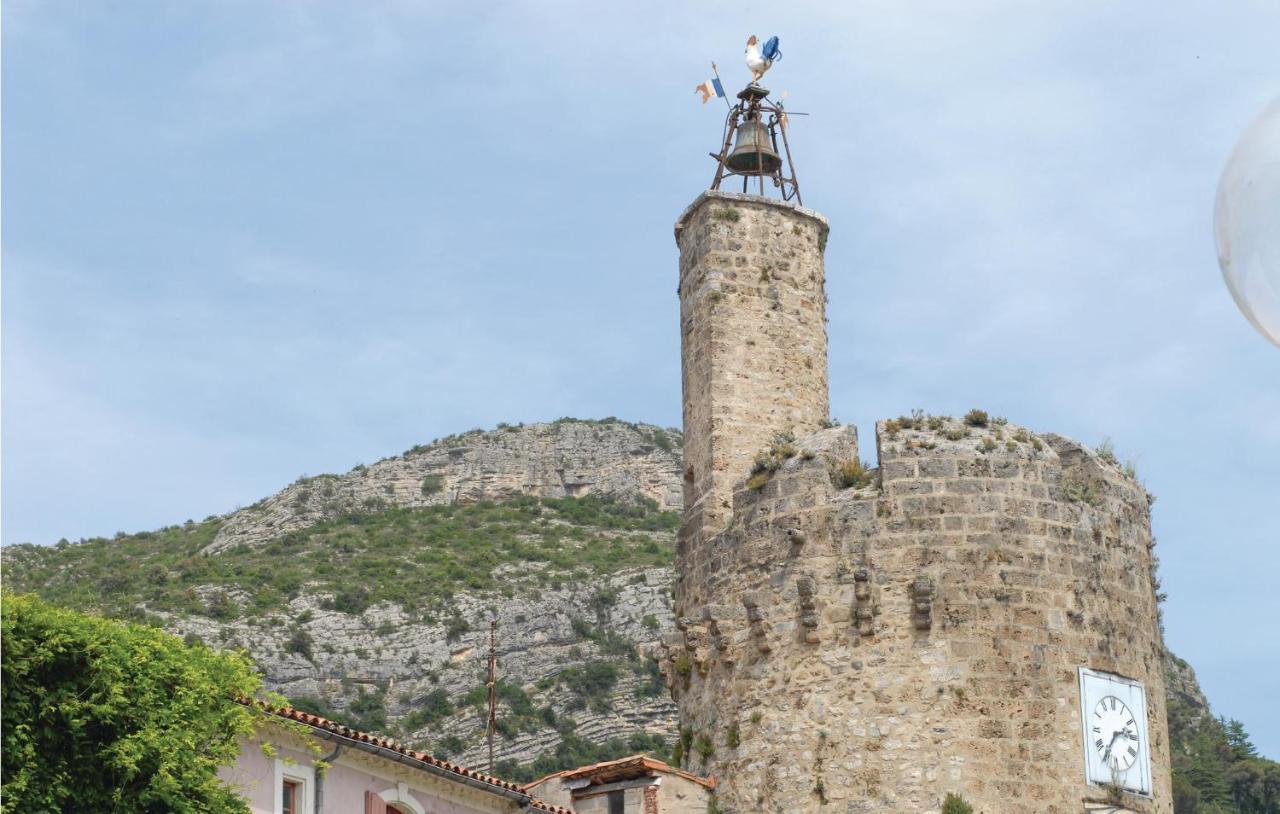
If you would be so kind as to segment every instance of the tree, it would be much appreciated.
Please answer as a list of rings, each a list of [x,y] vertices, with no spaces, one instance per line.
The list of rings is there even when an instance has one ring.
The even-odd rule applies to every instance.
[[[239,752],[238,736],[253,733],[257,714],[236,699],[253,695],[261,682],[245,657],[185,644],[181,639],[152,628],[103,619],[44,604],[34,597],[5,594],[0,599],[0,627],[4,650],[0,688],[3,811],[204,812],[248,812],[247,804],[215,776],[219,766],[232,763]]]
[[[1257,752],[1243,724],[1239,720],[1220,717],[1219,721],[1224,730],[1227,742],[1232,752],[1233,760],[1245,760],[1258,757]]]

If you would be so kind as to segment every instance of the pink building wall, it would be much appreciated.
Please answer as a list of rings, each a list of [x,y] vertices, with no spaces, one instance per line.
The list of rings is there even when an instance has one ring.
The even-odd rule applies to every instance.
[[[323,789],[323,814],[366,814],[366,792],[373,792],[404,814],[496,814],[522,811],[519,801],[491,792],[470,787],[461,780],[447,779],[382,756],[370,754],[350,746],[345,747],[321,778],[316,776],[315,763],[333,752],[335,743],[317,737],[313,739],[319,754],[307,748],[306,737],[268,720],[257,739],[244,739],[237,763],[220,771],[220,777],[244,796],[254,814],[279,814],[281,807],[280,787],[286,776],[299,782],[302,792],[298,814],[314,814],[316,792]],[[271,755],[263,751],[262,742],[270,744]]]

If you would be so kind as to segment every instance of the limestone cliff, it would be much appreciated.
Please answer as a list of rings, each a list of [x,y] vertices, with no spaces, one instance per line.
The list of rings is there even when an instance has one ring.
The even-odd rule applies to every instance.
[[[627,498],[641,496],[654,500],[661,509],[678,511],[681,503],[679,431],[607,419],[602,421],[565,420],[528,425],[505,425],[490,433],[478,430],[454,435],[337,476],[305,477],[272,496],[229,516],[204,552],[211,553],[239,545],[256,545],[348,512],[374,510],[388,506],[415,507],[505,499],[518,495],[545,497],[579,497],[589,494]]]

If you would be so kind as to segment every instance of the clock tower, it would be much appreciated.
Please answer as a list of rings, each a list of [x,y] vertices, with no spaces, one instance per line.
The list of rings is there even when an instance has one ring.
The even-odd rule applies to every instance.
[[[1148,493],[1113,461],[1066,437],[1032,430],[975,409],[960,417],[918,412],[877,422],[871,443],[861,446],[855,429],[827,422],[826,218],[792,200],[714,189],[699,195],[677,222],[685,433],[685,514],[680,536],[676,598],[677,628],[664,638],[659,664],[680,710],[682,766],[717,778],[717,808],[727,814],[812,812],[937,814],[952,794],[981,814],[1078,814],[1085,811],[1172,814],[1170,770]],[[724,141],[715,184],[738,152],[748,173],[766,165],[755,135],[745,149]]]

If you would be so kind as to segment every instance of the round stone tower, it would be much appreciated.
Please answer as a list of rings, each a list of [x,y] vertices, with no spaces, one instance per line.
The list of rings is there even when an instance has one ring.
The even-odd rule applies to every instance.
[[[684,447],[684,517],[679,548],[681,560],[694,554],[706,536],[721,530],[728,523],[734,486],[760,450],[781,434],[809,433],[821,427],[828,417],[827,354],[823,257],[828,228],[825,217],[794,204],[753,195],[707,190],[678,219],[674,232],[680,249],[680,282]]]
[[[915,415],[876,424],[876,468],[862,470],[854,428],[828,427],[822,251],[828,225],[819,214],[765,198],[712,192],[701,195],[679,220],[686,478],[676,597],[677,628],[665,638],[659,664],[681,711],[680,759],[686,767],[716,776],[718,809],[725,812],[939,812],[952,794],[981,814],[1079,814],[1084,811],[1172,813],[1165,703],[1147,492],[1111,459],[1060,436],[1043,435],[976,412],[964,418]]]

